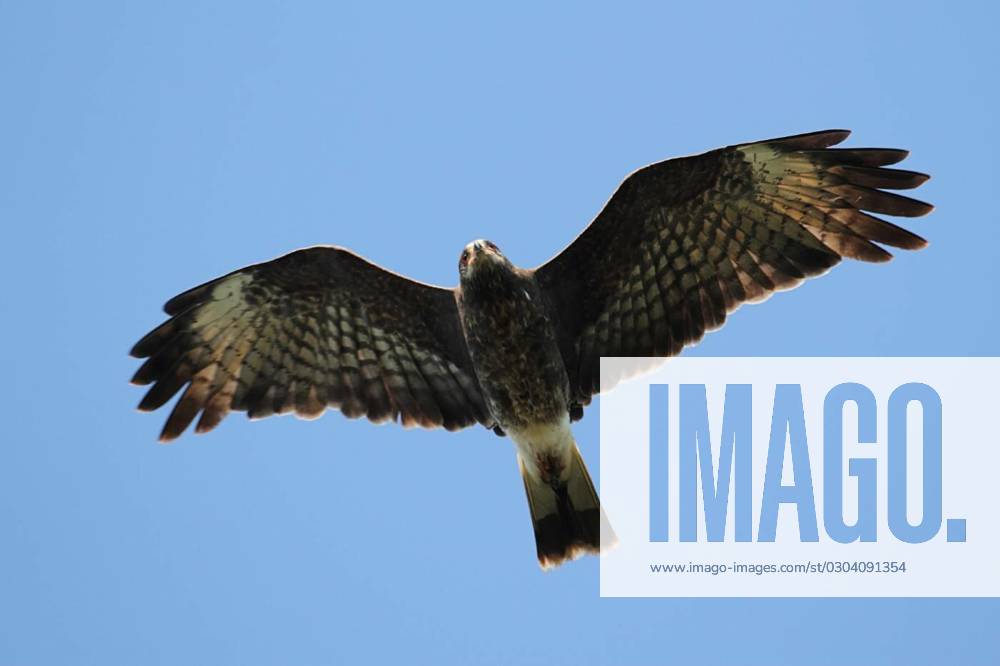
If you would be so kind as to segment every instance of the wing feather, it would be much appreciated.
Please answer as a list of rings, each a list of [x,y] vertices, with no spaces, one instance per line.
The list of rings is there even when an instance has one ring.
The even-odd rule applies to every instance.
[[[599,388],[599,358],[603,356],[670,356],[724,323],[726,316],[742,303],[761,301],[775,291],[791,288],[830,269],[844,257],[877,263],[892,257],[881,245],[910,249],[925,247],[924,238],[869,213],[909,217],[925,215],[933,206],[886,190],[905,190],[921,186],[929,176],[914,171],[880,168],[900,162],[909,152],[890,148],[831,148],[848,137],[847,130],[830,130],[729,147],[694,156],[665,161],[639,169],[624,181],[591,225],[563,251],[534,272],[553,309],[562,355],[568,369],[576,403],[585,405]]]
[[[462,336],[453,291],[406,280],[337,247],[314,247],[236,271],[186,291],[169,300],[164,308],[170,318],[140,339],[130,352],[145,360],[133,377],[134,384],[151,385],[139,406],[142,411],[156,410],[181,393],[160,434],[163,441],[175,439],[197,419],[196,432],[214,429],[230,411],[244,411],[253,418],[292,412],[303,418],[316,418],[328,407],[338,408],[348,417],[365,416],[375,422],[398,419],[405,424],[456,429],[479,422],[492,427]]]

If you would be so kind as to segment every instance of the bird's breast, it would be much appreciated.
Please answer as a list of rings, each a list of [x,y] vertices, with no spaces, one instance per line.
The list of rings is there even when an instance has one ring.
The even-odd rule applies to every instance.
[[[568,409],[568,380],[551,321],[533,283],[525,281],[472,290],[464,290],[461,301],[462,323],[473,364],[488,405],[493,416],[504,429],[516,429],[539,423],[549,423],[565,414]]]

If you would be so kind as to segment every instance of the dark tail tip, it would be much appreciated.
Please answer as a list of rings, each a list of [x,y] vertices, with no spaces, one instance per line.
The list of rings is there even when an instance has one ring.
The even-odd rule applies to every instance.
[[[599,554],[601,545],[600,535],[601,511],[599,507],[579,510],[575,509],[565,486],[554,491],[557,499],[557,512],[533,520],[538,560],[543,569],[551,569],[567,561],[575,559],[585,554]]]
[[[530,509],[536,543],[537,554],[540,566],[547,570],[586,554],[599,554],[602,549],[602,530],[604,534],[604,547],[608,548],[615,543],[614,534],[603,512],[595,489],[578,450],[574,447],[572,459],[565,482],[554,487],[532,476],[521,462],[521,470]]]

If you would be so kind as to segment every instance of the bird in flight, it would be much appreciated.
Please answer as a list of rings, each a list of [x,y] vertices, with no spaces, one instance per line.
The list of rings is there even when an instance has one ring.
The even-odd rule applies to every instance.
[[[922,173],[884,168],[907,157],[905,150],[876,148],[830,148],[847,138],[849,131],[830,130],[732,146],[642,167],[624,180],[591,224],[561,252],[536,269],[517,268],[492,241],[478,240],[465,246],[458,261],[459,286],[444,288],[413,281],[336,246],[311,247],[219,277],[171,298],[164,307],[170,318],[136,343],[130,354],[145,360],[132,379],[136,385],[152,385],[138,406],[141,411],[156,410],[182,391],[160,434],[161,442],[175,439],[197,418],[196,432],[213,430],[230,411],[245,411],[251,419],[290,412],[313,419],[332,406],[348,417],[455,431],[478,423],[513,440],[529,505],[539,562],[545,569],[601,548],[602,523],[606,546],[613,537],[570,428],[600,389],[600,357],[669,357],[698,340],[744,302],[754,302],[826,271],[845,257],[879,263],[892,257],[881,245],[914,250],[927,245],[921,237],[869,213],[914,217],[929,213],[931,205],[884,190],[914,189],[929,178]]]

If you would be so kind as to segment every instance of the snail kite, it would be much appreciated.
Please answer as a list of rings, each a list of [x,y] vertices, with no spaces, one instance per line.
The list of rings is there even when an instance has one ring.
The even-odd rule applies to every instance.
[[[830,148],[847,138],[848,131],[832,130],[733,146],[646,166],[627,176],[593,222],[559,254],[535,269],[517,268],[491,241],[472,241],[460,254],[458,287],[444,289],[404,278],[337,246],[312,247],[241,269],[184,292],[165,303],[168,320],[141,339],[130,352],[145,361],[133,377],[134,384],[151,385],[138,409],[153,411],[181,393],[162,431],[161,441],[176,439],[197,417],[196,432],[210,431],[231,411],[244,411],[253,418],[290,412],[311,419],[333,406],[349,417],[457,430],[477,423],[510,437],[516,447],[533,523],[539,562],[546,568],[600,547],[602,509],[569,427],[600,388],[599,357],[664,357],[674,355],[720,325],[741,303],[757,301],[826,271],[845,257],[878,263],[891,257],[882,245],[915,250],[927,244],[919,236],[868,213],[912,217],[928,213],[932,206],[885,190],[914,189],[929,177],[910,171],[882,168],[903,160],[906,150],[873,148]]]

